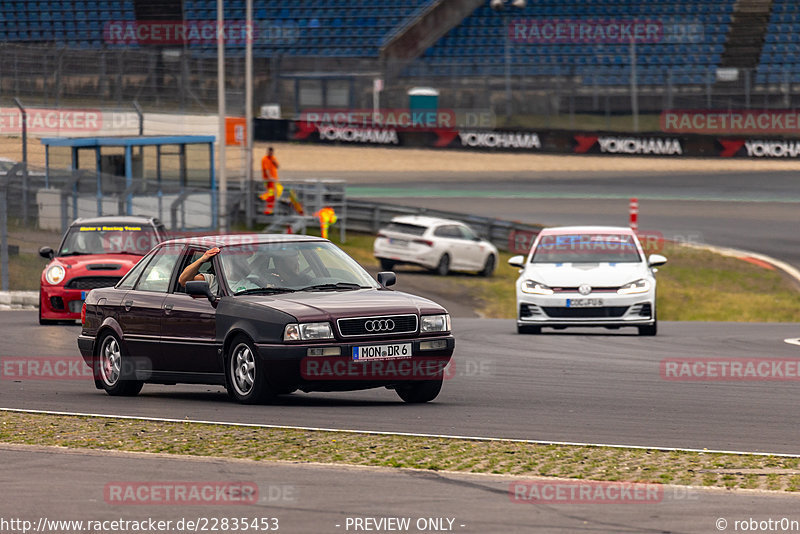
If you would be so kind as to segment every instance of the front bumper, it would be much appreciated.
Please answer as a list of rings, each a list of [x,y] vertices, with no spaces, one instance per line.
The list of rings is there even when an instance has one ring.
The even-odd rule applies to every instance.
[[[62,286],[51,286],[42,284],[40,290],[40,314],[43,319],[68,320],[75,320],[80,319],[80,314],[83,303],[90,290],[70,289],[66,289]]]
[[[291,346],[284,345],[256,344],[257,355],[266,368],[271,385],[282,388],[310,391],[342,391],[382,387],[391,387],[411,381],[428,380],[441,378],[443,370],[452,357],[456,342],[451,335],[423,338],[361,341],[356,343],[348,343],[310,344]],[[353,359],[353,346],[411,344],[411,349],[409,357],[389,358],[361,361]],[[330,348],[338,347],[341,354],[326,356],[309,356],[309,349]],[[421,350],[420,343],[439,341],[444,346],[435,349]]]
[[[566,293],[551,295],[534,295],[517,293],[517,323],[520,327],[524,325],[541,326],[618,326],[653,325],[656,319],[655,306],[655,293],[627,295],[619,295],[615,293],[599,293],[586,296],[575,293]],[[602,299],[603,306],[581,307],[567,306],[576,299],[588,299]]]

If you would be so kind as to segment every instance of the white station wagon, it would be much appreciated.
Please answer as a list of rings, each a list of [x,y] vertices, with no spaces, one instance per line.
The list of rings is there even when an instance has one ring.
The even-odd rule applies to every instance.
[[[573,326],[596,326],[616,329],[623,326],[636,326],[640,335],[656,335],[657,329],[655,267],[666,263],[667,259],[655,253],[646,258],[636,234],[630,228],[618,227],[587,226],[583,227],[558,227],[541,230],[528,256],[516,256],[509,259],[509,264],[522,270],[516,284],[517,316],[518,333],[540,333],[543,326],[562,328]]]
[[[492,275],[497,264],[498,250],[492,243],[477,236],[470,227],[459,221],[423,216],[400,216],[393,218],[388,226],[380,230],[374,242],[374,256],[379,259],[383,270],[392,270],[397,264],[412,264],[436,271],[440,275],[446,275],[451,271],[475,271],[487,277]]]

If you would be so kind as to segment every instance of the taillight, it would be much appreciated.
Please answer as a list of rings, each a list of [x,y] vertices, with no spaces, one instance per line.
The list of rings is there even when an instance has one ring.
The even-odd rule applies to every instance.
[[[379,232],[376,237],[379,238],[387,238],[387,237],[384,233],[380,232]]]
[[[80,320],[81,318],[81,324],[85,326],[86,320],[86,303],[84,302],[81,309]]]
[[[429,247],[433,247],[433,242],[430,240],[418,239],[413,240],[414,243],[425,245]]]

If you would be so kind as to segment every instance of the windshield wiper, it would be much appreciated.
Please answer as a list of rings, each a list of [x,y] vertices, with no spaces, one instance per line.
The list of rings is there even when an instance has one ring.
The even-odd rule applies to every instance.
[[[345,290],[349,290],[366,289],[370,286],[363,286],[353,283],[339,282],[334,284],[329,283],[325,284],[320,284],[308,286],[296,291],[306,291]]]
[[[281,293],[294,292],[298,290],[282,287],[275,287],[273,288],[255,288],[238,291],[233,294],[235,295],[258,294],[274,294]]]
[[[99,253],[90,252],[72,251],[74,252],[69,252],[61,254],[60,253],[60,257],[72,256],[81,255],[90,255],[97,254]]]

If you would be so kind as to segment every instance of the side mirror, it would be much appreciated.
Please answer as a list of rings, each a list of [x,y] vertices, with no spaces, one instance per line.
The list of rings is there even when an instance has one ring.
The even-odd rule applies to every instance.
[[[54,255],[55,255],[53,249],[50,247],[44,246],[39,249],[39,255],[44,258],[47,259],[53,259]]]
[[[650,267],[654,267],[658,266],[663,265],[668,261],[666,257],[658,254],[651,254],[648,258],[648,264]]]
[[[186,283],[185,289],[187,294],[193,297],[205,296],[212,304],[216,304],[217,297],[211,293],[208,282],[204,281],[190,281]]]
[[[380,285],[384,288],[396,284],[396,273],[389,271],[379,272],[377,275],[377,280]]]
[[[525,257],[522,255],[517,255],[512,257],[508,260],[508,264],[512,266],[512,267],[516,267],[521,269],[525,269],[524,268]]]

